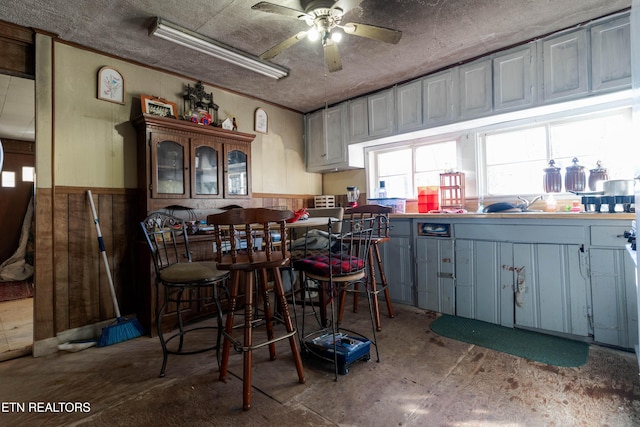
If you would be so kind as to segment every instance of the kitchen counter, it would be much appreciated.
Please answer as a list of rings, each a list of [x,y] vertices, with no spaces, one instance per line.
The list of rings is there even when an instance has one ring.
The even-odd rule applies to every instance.
[[[417,213],[391,214],[390,218],[417,219],[431,219],[435,220],[442,219],[478,219],[482,220],[511,219],[525,220],[532,219],[540,220],[547,219],[586,220],[626,220],[630,221],[635,219],[635,213],[621,213],[573,212],[523,212],[515,213],[504,212],[502,213],[474,213],[454,214],[432,213]]]

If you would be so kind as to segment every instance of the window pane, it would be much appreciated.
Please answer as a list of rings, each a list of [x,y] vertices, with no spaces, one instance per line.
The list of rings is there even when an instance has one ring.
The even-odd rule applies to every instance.
[[[547,159],[546,146],[546,132],[544,127],[535,127],[537,128],[525,129],[495,134],[488,134],[486,137],[486,161],[487,165],[503,164],[524,161],[529,161],[535,159]]]
[[[402,150],[383,152],[378,155],[378,169],[380,177],[406,173],[409,168],[410,170],[411,162],[411,149],[402,149]]]
[[[11,188],[12,188],[16,186],[15,177],[15,172],[11,171],[3,171],[1,177],[2,175],[2,187]]]
[[[31,167],[25,166],[23,167],[22,168],[22,181],[25,182],[34,182],[34,167]]]
[[[428,171],[440,173],[448,170],[457,168],[456,153],[456,141],[447,141],[447,142],[418,146],[415,151],[416,163],[416,172],[428,172]],[[439,182],[439,174],[437,180],[434,182],[419,183],[418,185],[437,185]]]

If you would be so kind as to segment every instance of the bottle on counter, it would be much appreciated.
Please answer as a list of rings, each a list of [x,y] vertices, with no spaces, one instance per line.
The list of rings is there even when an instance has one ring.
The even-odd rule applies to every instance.
[[[377,190],[377,198],[383,199],[381,198],[387,198],[387,191],[385,186],[385,182],[386,181],[382,180],[380,181],[379,182],[379,186]]]

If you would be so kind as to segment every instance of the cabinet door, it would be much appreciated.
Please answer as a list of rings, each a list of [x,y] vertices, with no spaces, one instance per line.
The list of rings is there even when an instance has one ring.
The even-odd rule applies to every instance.
[[[383,263],[391,297],[394,302],[406,304],[414,305],[413,255],[412,255],[411,220],[405,220],[393,218],[391,221],[390,240],[380,246],[382,251]]]
[[[626,348],[633,348],[638,342],[638,320],[636,303],[635,268],[625,249],[608,249],[590,248],[590,269],[593,310],[593,325],[594,341]]]
[[[468,119],[488,115],[492,110],[492,100],[493,96],[492,89],[492,73],[491,60],[487,59],[463,65],[459,67],[460,100],[460,115],[462,119]]]
[[[349,139],[350,142],[361,142],[369,136],[368,113],[368,105],[366,97],[349,101],[348,106]]]
[[[404,132],[417,129],[422,126],[422,81],[419,80],[396,87],[397,131]]]
[[[434,238],[418,237],[416,241],[416,272],[418,303],[419,307],[446,314],[456,314],[456,299],[454,269],[454,240]]]
[[[513,317],[513,299],[510,300],[511,313],[507,312],[505,318],[507,325],[503,323],[502,315],[501,298],[502,291],[506,288],[507,297],[512,296],[512,284],[511,273],[507,271],[508,281],[504,281],[503,257],[507,252],[510,260],[511,256],[511,244],[506,243],[457,239],[455,243],[456,315],[511,327],[513,323],[508,320]]]
[[[588,93],[588,63],[587,34],[585,29],[542,41],[543,83],[543,101],[554,101],[566,98],[574,98]]]
[[[389,89],[369,96],[367,97],[368,105],[368,117],[369,137],[379,137],[391,135],[394,130],[393,124],[395,108],[394,102],[393,89]]]
[[[382,250],[383,264],[390,294],[392,301],[404,304],[414,305],[412,272],[411,241],[411,237],[403,237],[395,236],[380,246]]]
[[[326,141],[326,151],[325,164],[330,165],[338,164],[342,165],[346,165],[347,159],[346,140],[345,136],[347,127],[346,124],[346,105],[344,103],[330,108],[326,110],[326,120],[325,131],[327,136]]]
[[[251,181],[250,160],[250,150],[248,145],[241,144],[225,143],[224,146],[224,197],[247,198],[251,197],[251,190],[250,185]]]
[[[535,244],[513,244],[513,266],[515,311],[515,325],[581,336],[588,336],[590,332],[588,315],[589,303],[587,272],[588,262],[581,245]]]
[[[222,197],[223,177],[222,159],[223,160],[222,144],[208,141],[201,139],[191,139],[191,158],[193,163],[191,166],[192,175],[191,173],[191,198],[211,198]]]
[[[325,162],[326,153],[325,150],[324,125],[324,110],[316,112],[306,115],[306,152],[307,170],[314,172],[320,170]]]
[[[629,16],[592,27],[591,32],[592,92],[598,92],[627,87],[631,87],[631,33]]]
[[[151,198],[188,198],[190,193],[190,175],[189,170],[190,160],[189,139],[185,137],[180,137],[173,134],[158,132],[152,132],[150,141],[151,159],[150,171],[151,193]]]
[[[427,77],[422,80],[422,98],[423,126],[433,126],[451,122],[455,119],[457,112],[457,97],[454,91],[456,86],[454,76],[458,75],[453,69]]]
[[[495,111],[501,111],[531,106],[534,104],[535,58],[535,44],[531,43],[523,47],[502,54],[496,55],[493,60],[493,75],[494,105]]]

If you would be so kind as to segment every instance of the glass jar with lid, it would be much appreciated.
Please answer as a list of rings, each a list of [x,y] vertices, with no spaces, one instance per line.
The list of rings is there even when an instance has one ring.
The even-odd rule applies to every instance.
[[[585,190],[586,182],[586,177],[584,167],[578,164],[578,160],[575,156],[572,160],[572,165],[567,167],[566,168],[565,181],[565,185],[566,191],[575,192],[581,192]]]
[[[549,162],[549,167],[544,169],[543,181],[544,191],[547,193],[556,193],[561,191],[562,185],[562,179],[560,171],[560,167],[555,167],[555,162],[552,158]]]

